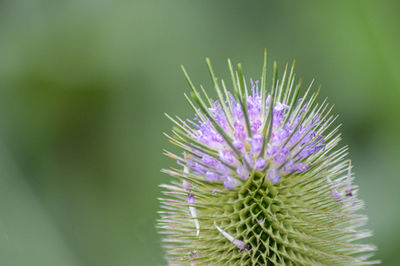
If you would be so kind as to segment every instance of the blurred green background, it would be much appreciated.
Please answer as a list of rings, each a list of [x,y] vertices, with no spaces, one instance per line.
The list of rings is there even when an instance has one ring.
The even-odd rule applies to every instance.
[[[242,62],[248,77],[260,77],[263,49],[268,48],[270,61],[277,60],[281,67],[296,57],[296,72],[307,84],[313,77],[322,87],[322,98],[327,96],[340,117],[345,144],[349,145],[362,198],[366,201],[369,226],[375,233],[371,241],[379,247],[376,258],[382,259],[385,265],[398,265],[400,240],[400,181],[398,168],[400,160],[400,64],[400,1],[208,1],[114,1],[0,0],[0,265],[165,265],[162,248],[155,228],[160,191],[157,185],[169,179],[159,171],[174,163],[162,155],[162,149],[170,146],[162,135],[162,131],[169,131],[170,124],[162,113],[177,114],[185,118],[193,116],[182,95],[188,89],[179,65],[184,63],[195,82],[211,88],[204,57],[210,57],[219,76],[228,77],[226,58]]]

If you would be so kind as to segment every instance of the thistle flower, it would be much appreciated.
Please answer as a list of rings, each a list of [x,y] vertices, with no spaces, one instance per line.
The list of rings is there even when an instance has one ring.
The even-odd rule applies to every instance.
[[[330,129],[337,116],[330,115],[331,107],[324,101],[320,104],[316,103],[318,92],[311,94],[312,82],[303,96],[299,98],[300,82],[295,86],[294,62],[289,73],[286,66],[282,78],[278,80],[276,62],[274,66],[271,90],[267,90],[266,79],[267,56],[265,51],[261,81],[245,80],[240,63],[235,72],[229,59],[228,61],[232,82],[232,90],[228,90],[224,81],[218,82],[208,58],[207,63],[217,95],[217,101],[210,98],[201,86],[202,96],[183,67],[184,74],[192,90],[192,99],[184,95],[195,113],[193,120],[168,117],[175,125],[170,136],[165,134],[170,142],[182,150],[182,154],[176,155],[166,150],[164,154],[177,162],[178,167],[163,171],[175,179],[171,184],[161,186],[166,197],[160,199],[163,210],[158,223],[161,233],[165,235],[164,242],[170,264],[197,265],[352,265],[375,264],[379,261],[368,261],[375,247],[357,241],[371,235],[370,231],[360,228],[366,223],[366,216],[354,213],[364,205],[357,197],[357,188],[354,184],[350,161],[346,159],[347,147],[336,149],[340,136],[337,127]]]

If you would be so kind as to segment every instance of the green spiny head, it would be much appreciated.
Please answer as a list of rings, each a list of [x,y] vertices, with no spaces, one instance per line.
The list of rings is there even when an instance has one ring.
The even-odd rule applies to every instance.
[[[361,228],[367,220],[366,216],[355,213],[364,205],[357,197],[357,188],[354,184],[350,160],[346,159],[347,147],[337,148],[340,137],[337,127],[330,127],[337,117],[330,114],[332,107],[325,101],[319,104],[316,100],[318,92],[311,93],[312,82],[303,96],[299,97],[301,82],[296,84],[293,66],[278,79],[276,62],[274,66],[272,81],[267,89],[267,57],[265,51],[264,62],[260,81],[246,81],[239,63],[236,72],[228,59],[232,83],[229,90],[223,80],[218,81],[207,58],[207,64],[217,95],[217,100],[210,99],[203,88],[198,91],[183,68],[184,73],[192,90],[192,99],[185,95],[195,114],[194,120],[168,117],[175,125],[170,135],[166,134],[170,142],[183,151],[179,156],[165,150],[166,155],[177,162],[177,167],[163,171],[173,178],[170,184],[161,186],[166,197],[160,199],[162,208],[158,225],[162,234],[169,263],[175,265],[354,265],[375,264],[380,262],[367,260],[373,255],[374,246],[364,244],[359,241],[369,236],[372,232]]]

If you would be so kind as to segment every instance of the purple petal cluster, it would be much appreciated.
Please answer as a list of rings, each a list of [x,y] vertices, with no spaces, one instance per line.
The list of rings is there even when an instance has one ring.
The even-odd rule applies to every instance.
[[[236,152],[213,125],[211,121],[204,116],[200,117],[196,115],[192,121],[187,122],[192,125],[192,137],[201,144],[215,151],[215,154],[207,153],[203,150],[192,149],[196,156],[187,158],[185,166],[193,171],[196,175],[203,176],[205,180],[212,182],[222,182],[227,189],[231,189],[238,185],[240,180],[248,178],[252,171],[258,171],[265,172],[267,178],[276,183],[284,176],[296,173],[300,173],[308,170],[310,166],[305,160],[324,148],[324,137],[317,134],[317,128],[323,126],[318,113],[308,117],[309,104],[301,99],[291,108],[285,103],[275,101],[271,109],[272,130],[267,137],[264,133],[264,127],[270,127],[267,117],[271,102],[271,96],[266,97],[264,106],[258,87],[258,82],[251,81],[251,94],[245,98],[250,128],[246,127],[245,115],[239,101],[228,91],[228,100],[224,103],[227,108],[226,112],[219,101],[212,101],[212,106],[209,110],[218,126],[232,139],[231,144],[236,148]]]

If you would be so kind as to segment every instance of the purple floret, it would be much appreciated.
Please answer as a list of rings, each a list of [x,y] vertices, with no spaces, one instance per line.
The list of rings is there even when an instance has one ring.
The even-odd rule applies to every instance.
[[[287,104],[278,101],[274,102],[272,120],[272,131],[269,135],[268,142],[264,143],[268,136],[263,135],[264,129],[270,125],[264,125],[267,116],[272,96],[267,95],[263,114],[262,101],[258,86],[258,81],[254,82],[251,79],[251,95],[247,96],[246,101],[250,130],[246,126],[245,117],[239,102],[232,94],[228,92],[228,100],[224,103],[229,109],[226,113],[218,101],[211,101],[212,106],[209,110],[215,121],[231,140],[230,145],[207,118],[196,115],[193,121],[187,121],[192,126],[193,138],[197,141],[215,151],[218,155],[211,155],[203,151],[193,150],[197,155],[195,159],[189,158],[184,165],[196,174],[211,182],[218,182],[223,183],[226,189],[231,189],[237,186],[240,179],[245,179],[254,171],[262,171],[273,183],[278,183],[282,177],[291,174],[305,172],[311,166],[306,162],[309,157],[325,148],[323,136],[317,134],[316,130],[322,123],[318,113],[306,119],[309,105],[300,99],[297,105],[291,108]]]

